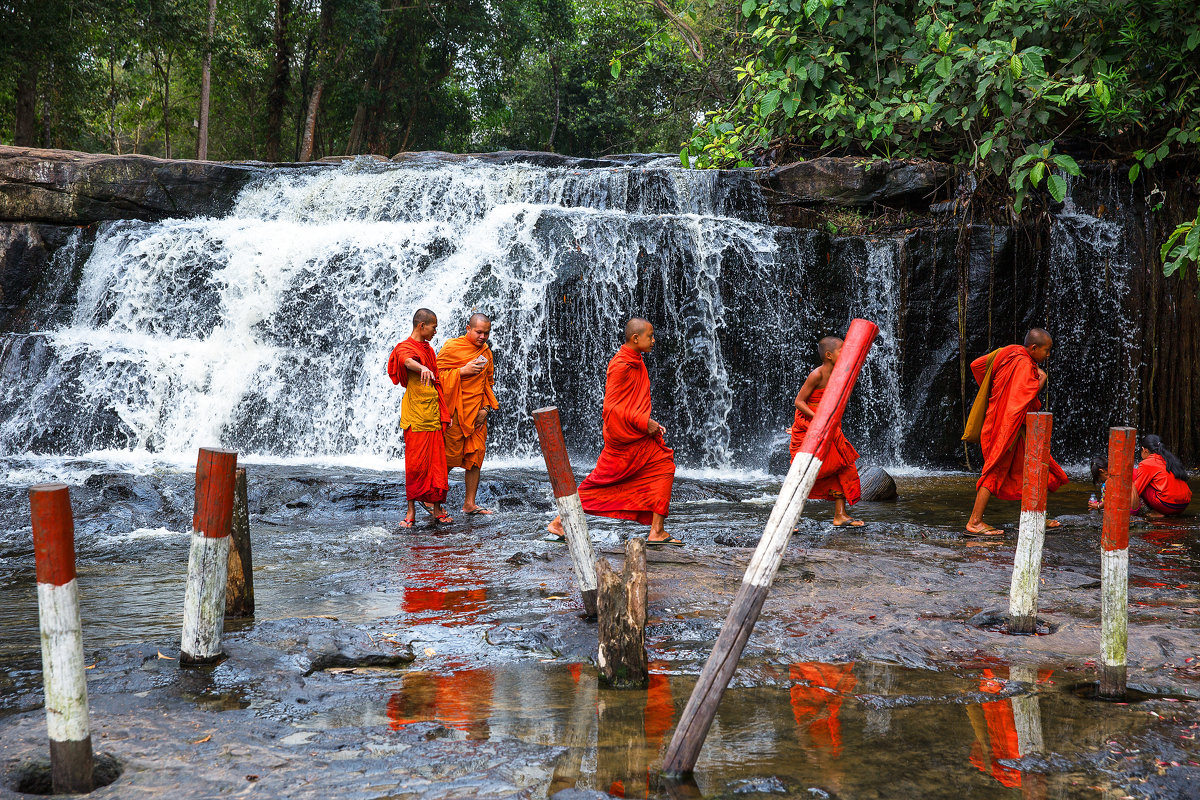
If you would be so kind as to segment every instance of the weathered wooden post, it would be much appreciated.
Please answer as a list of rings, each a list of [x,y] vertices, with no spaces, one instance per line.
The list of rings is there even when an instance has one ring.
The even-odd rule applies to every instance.
[[[44,692],[48,736],[50,743],[52,789],[55,794],[91,792],[94,787],[93,764],[75,563],[74,532],[68,486],[53,483],[34,486],[29,490],[39,606]]]
[[[196,473],[196,496],[185,599],[180,661],[181,665],[198,665],[216,662],[221,656],[221,637],[224,617],[228,559],[233,508],[237,452],[232,450],[200,448]]]
[[[586,616],[593,619],[597,613],[597,580],[594,557],[585,516],[566,449],[557,407],[545,407],[534,411],[533,415],[557,507],[564,529]]]
[[[252,554],[249,520],[246,470],[238,467],[236,474],[233,511],[227,569],[227,578],[224,615],[228,618],[254,617],[254,600]]]
[[[1025,459],[1023,467],[1022,504],[1020,517],[1019,538],[1015,554],[1010,590],[1009,634],[1035,634],[1039,583],[1045,531],[1048,471],[1052,425],[1052,414],[1044,412],[1026,414]]]
[[[1101,587],[1102,593],[1101,627],[1102,643],[1102,668],[1099,690],[1101,698],[1122,699],[1126,695],[1128,560],[1129,519],[1131,508],[1132,474],[1135,450],[1136,430],[1130,427],[1112,427],[1110,431],[1108,462],[1110,474],[1105,486],[1102,537]]]
[[[800,451],[793,460],[767,524],[718,638],[685,708],[667,751],[662,772],[669,777],[691,772],[712,723],[720,700],[736,667],[747,640],[756,622],[795,526],[830,445],[832,433],[838,429],[846,404],[878,328],[868,320],[854,319],[848,330],[842,351]]]
[[[598,587],[598,665],[601,678],[610,686],[621,688],[643,688],[649,681],[648,662],[645,646],[645,628],[647,613],[647,582],[645,540],[639,537],[627,540],[623,574],[619,577],[604,558],[597,561]]]

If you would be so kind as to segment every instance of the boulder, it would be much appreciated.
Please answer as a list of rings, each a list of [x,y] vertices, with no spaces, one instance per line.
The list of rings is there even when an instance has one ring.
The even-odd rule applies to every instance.
[[[880,467],[868,467],[860,471],[861,501],[883,501],[896,500],[898,496],[896,484],[890,474]]]
[[[950,181],[955,171],[950,165],[932,161],[887,160],[821,157],[775,167],[761,172],[759,182],[765,192],[773,224],[789,224],[786,220],[794,210],[789,207],[828,204],[846,207],[870,207],[876,204],[891,206],[927,208],[942,187]]]

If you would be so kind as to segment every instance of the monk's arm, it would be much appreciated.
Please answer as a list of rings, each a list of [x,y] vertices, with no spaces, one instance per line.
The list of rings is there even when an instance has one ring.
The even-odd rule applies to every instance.
[[[411,357],[405,360],[404,365],[409,372],[419,374],[421,385],[430,385],[434,383],[435,377],[430,369],[415,359]]]
[[[815,411],[807,403],[820,379],[819,370],[814,370],[808,377],[799,392],[794,402],[794,406],[810,419],[815,418]]]
[[[1048,380],[1048,375],[1045,370],[1038,368],[1038,391],[1039,393],[1044,390]]]

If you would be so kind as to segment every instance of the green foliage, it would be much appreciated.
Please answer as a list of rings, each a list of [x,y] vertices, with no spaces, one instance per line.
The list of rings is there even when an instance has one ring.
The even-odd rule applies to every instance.
[[[735,71],[741,88],[734,101],[707,115],[684,148],[696,166],[746,165],[770,147],[784,146],[798,151],[885,157],[923,157],[956,162],[1008,178],[1016,210],[1042,181],[1055,200],[1065,196],[1065,174],[1078,174],[1078,166],[1061,151],[1137,157],[1134,173],[1200,141],[1200,11],[1192,0],[1137,2],[1130,0],[994,0],[963,2],[955,0],[745,0],[740,9],[750,22],[754,53]]]
[[[1177,272],[1183,274],[1189,265],[1195,268],[1200,276],[1200,209],[1198,209],[1196,218],[1177,227],[1162,246],[1160,252],[1164,274],[1169,277]]]

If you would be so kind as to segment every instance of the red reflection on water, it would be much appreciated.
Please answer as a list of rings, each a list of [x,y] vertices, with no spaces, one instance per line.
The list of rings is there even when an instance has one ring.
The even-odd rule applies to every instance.
[[[644,728],[647,745],[656,749],[661,746],[666,732],[670,730],[675,710],[668,676],[662,672],[670,667],[666,661],[649,661],[648,666],[650,672],[646,703],[644,711]]]
[[[452,565],[462,563],[462,557],[470,555],[469,551],[432,546],[418,546],[411,549],[423,567],[404,576],[403,611],[413,615],[427,614],[430,618],[412,620],[416,622],[436,622],[448,628],[471,624],[477,621],[479,614],[487,610],[487,591],[482,580]]]
[[[442,675],[425,672],[409,672],[403,677],[401,690],[391,695],[386,706],[390,729],[397,730],[416,722],[436,721],[448,727],[464,731],[470,739],[487,739],[489,734],[488,720],[492,709],[494,679],[490,671],[483,669],[473,669]]]
[[[967,709],[975,732],[976,740],[971,747],[970,762],[983,773],[989,773],[1004,786],[1012,788],[1021,786],[1021,774],[1019,770],[1000,764],[1000,760],[1019,759],[1020,755],[1014,711],[1011,699],[1005,699],[980,704]],[[1006,682],[989,669],[984,669],[979,690],[991,694],[996,694],[1003,690]],[[1043,678],[1039,672],[1039,683]]]
[[[807,727],[813,748],[834,757],[840,756],[842,746],[839,714],[845,696],[851,692],[857,683],[852,671],[854,664],[836,665],[817,662],[804,662],[791,665],[789,678],[793,681],[802,681],[808,685],[794,684],[790,690],[790,702],[796,723],[801,728]]]

